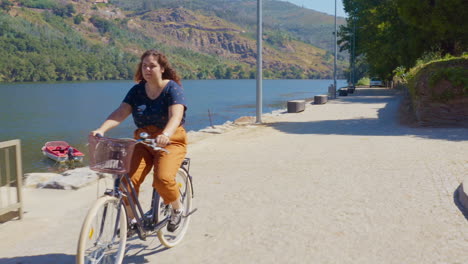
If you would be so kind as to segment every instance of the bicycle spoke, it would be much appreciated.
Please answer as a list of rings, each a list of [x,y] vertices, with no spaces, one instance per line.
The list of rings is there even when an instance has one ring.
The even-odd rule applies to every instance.
[[[99,235],[97,239],[97,243],[99,241],[102,235],[104,229],[106,218],[108,206],[108,205],[107,203],[104,207],[104,211],[102,217],[101,225],[99,231],[100,231]]]
[[[167,247],[172,247],[181,242],[187,231],[190,220],[191,210],[192,206],[191,199],[192,201],[191,188],[191,183],[189,178],[187,174],[183,169],[179,169],[179,170],[176,176],[176,182],[179,188],[180,198],[182,204],[184,209],[183,216],[182,220],[177,230],[173,232],[169,232],[166,227],[163,228],[158,231],[158,237],[162,244]],[[161,208],[161,214],[165,213],[165,210],[169,211],[169,207]],[[167,212],[168,217],[171,212]]]
[[[91,209],[85,220],[80,237],[78,249],[77,258],[79,264],[113,264],[122,262],[125,250],[127,227],[126,215],[121,200],[115,197],[107,196],[99,198]]]

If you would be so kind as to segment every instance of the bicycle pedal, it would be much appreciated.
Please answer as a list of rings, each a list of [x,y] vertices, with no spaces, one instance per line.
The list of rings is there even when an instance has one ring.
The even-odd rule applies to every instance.
[[[137,232],[136,228],[132,228],[130,226],[127,230],[127,238],[129,238],[135,234],[137,233]],[[117,236],[120,237],[120,227],[116,232]]]
[[[112,189],[106,189],[104,193],[104,195],[108,195],[113,196],[114,194],[114,190]]]
[[[138,231],[131,229],[133,230],[128,230],[127,233],[127,238],[129,238],[136,234],[137,232]]]
[[[183,216],[186,217],[187,217],[191,215],[197,211],[199,209],[196,208],[194,209],[187,214]]]
[[[137,229],[136,225],[132,225],[128,227],[127,232],[127,238],[129,238],[137,233]]]

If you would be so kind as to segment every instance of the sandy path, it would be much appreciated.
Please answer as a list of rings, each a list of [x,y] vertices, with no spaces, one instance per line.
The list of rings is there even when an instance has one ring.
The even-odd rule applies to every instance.
[[[191,172],[195,181],[195,205],[199,210],[193,217],[187,237],[181,245],[169,250],[163,250],[155,237],[143,243],[133,238],[125,263],[410,263],[468,263],[468,222],[454,200],[454,193],[468,171],[468,129],[412,128],[400,126],[396,120],[397,107],[400,99],[393,91],[381,89],[358,89],[355,94],[321,105],[308,105],[305,112],[264,117],[265,125],[247,125],[218,134],[206,136],[193,135],[189,151],[192,162]],[[77,237],[87,208],[97,194],[96,184],[76,191],[25,190],[26,212],[23,221],[11,221],[0,225],[0,263],[73,263]],[[143,195],[151,193],[147,184]]]

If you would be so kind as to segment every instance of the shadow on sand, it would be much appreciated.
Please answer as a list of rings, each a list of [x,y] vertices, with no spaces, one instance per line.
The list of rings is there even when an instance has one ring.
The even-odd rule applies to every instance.
[[[396,92],[392,92],[392,90],[375,92],[370,92],[366,91],[360,91],[354,96],[349,96],[342,100],[334,101],[339,104],[345,104],[362,103],[375,104],[386,103],[385,107],[378,110],[378,118],[365,118],[334,120],[328,120],[305,122],[278,122],[265,125],[286,133],[295,134],[318,134],[366,136],[412,136],[431,139],[435,139],[453,141],[461,141],[468,140],[468,129],[464,128],[415,127],[404,126],[399,123],[398,109],[403,96]]]
[[[75,256],[73,255],[59,254],[45,254],[47,255],[27,256],[8,258],[0,258],[0,264],[74,264],[75,262]]]
[[[135,236],[127,241],[127,245],[126,254],[122,264],[136,264],[151,263],[146,258],[146,256],[154,255],[162,252],[169,249],[159,243],[159,241],[154,237],[153,242],[147,243],[142,243],[140,239]],[[152,239],[147,239],[150,241]]]
[[[460,211],[464,216],[467,221],[468,221],[468,208],[465,208],[460,200],[460,198],[459,196],[461,192],[463,192],[462,186],[461,183],[455,191],[454,190],[453,199],[455,204]]]
[[[135,237],[128,240],[125,258],[124,256],[123,264],[138,264],[151,263],[146,258],[146,256],[157,254],[164,251],[168,249],[159,243],[147,245],[141,242],[138,238]],[[76,264],[76,255],[58,254],[43,254],[45,255],[29,256],[23,256],[7,258],[0,258],[0,264]]]

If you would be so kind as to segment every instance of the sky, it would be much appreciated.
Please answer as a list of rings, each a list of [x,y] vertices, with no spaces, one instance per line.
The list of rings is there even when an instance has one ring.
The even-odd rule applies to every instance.
[[[332,15],[336,14],[335,13],[335,1],[333,0],[287,0],[285,1],[290,2],[299,6],[304,6],[304,7],[318,11]],[[336,0],[337,8],[337,16],[346,17],[347,17],[343,7],[342,0]]]

